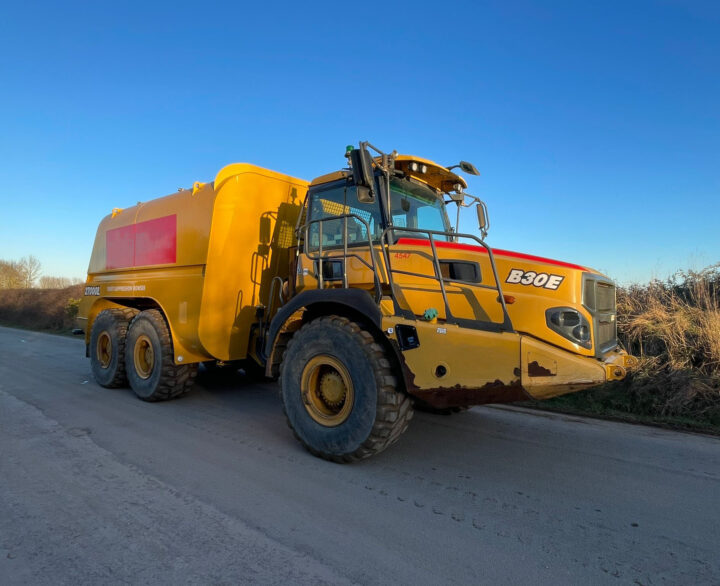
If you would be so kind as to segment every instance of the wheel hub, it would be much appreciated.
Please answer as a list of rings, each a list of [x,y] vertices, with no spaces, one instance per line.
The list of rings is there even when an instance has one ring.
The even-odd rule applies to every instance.
[[[134,350],[134,363],[135,369],[139,377],[143,379],[147,379],[151,376],[154,366],[154,351],[151,340],[147,335],[143,334],[138,337],[135,343]]]
[[[112,340],[110,334],[106,331],[102,331],[98,337],[96,350],[96,354],[101,367],[104,369],[108,368],[112,359]]]
[[[347,393],[347,390],[340,374],[334,371],[330,371],[323,374],[320,379],[320,395],[328,406],[333,407],[337,407],[341,405]]]
[[[352,410],[354,395],[354,388],[348,370],[340,360],[331,355],[318,355],[308,361],[303,370],[301,377],[301,391],[305,408],[314,421],[326,427],[332,427],[342,424],[349,416]]]

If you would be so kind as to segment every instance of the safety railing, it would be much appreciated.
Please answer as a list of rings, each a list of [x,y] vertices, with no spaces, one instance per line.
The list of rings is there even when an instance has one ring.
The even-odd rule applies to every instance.
[[[324,288],[323,263],[333,259],[342,259],[342,278],[343,288],[348,288],[347,265],[347,258],[355,258],[372,272],[373,276],[376,302],[378,303],[382,297],[382,287],[375,256],[375,248],[369,223],[359,215],[350,213],[330,217],[311,220],[300,228],[304,236],[304,250],[307,258],[317,264],[317,270],[318,288]],[[326,222],[343,220],[342,249],[332,245],[323,247],[323,226]],[[367,236],[367,245],[364,240],[354,244],[352,253],[348,249],[348,219],[358,221],[364,229]],[[318,247],[312,245],[310,239],[310,229],[314,224],[318,224]],[[370,263],[357,252],[357,248],[368,248],[370,259]],[[312,253],[311,249],[317,251]]]
[[[299,232],[304,235],[304,252],[308,259],[316,263],[318,288],[324,288],[323,262],[335,259],[342,259],[342,287],[348,289],[347,258],[355,258],[373,273],[376,303],[382,298],[382,282],[376,258],[376,247],[380,248],[386,270],[387,283],[389,287],[396,314],[409,319],[416,319],[415,315],[410,309],[399,306],[397,293],[400,288],[395,282],[394,275],[402,275],[432,280],[438,283],[445,312],[445,322],[471,328],[501,331],[513,331],[512,325],[502,292],[492,249],[483,240],[472,234],[468,234],[402,227],[389,227],[383,230],[377,243],[373,240],[369,224],[361,217],[355,214],[345,214],[326,218],[312,220],[300,227]],[[487,252],[491,267],[495,285],[470,282],[443,276],[438,255],[436,241],[439,236],[445,238],[449,241],[464,238],[475,242]],[[496,291],[498,302],[502,309],[503,323],[456,317],[452,314],[445,283],[459,283],[470,287]],[[410,234],[424,236],[428,240],[432,254],[433,274],[429,274],[393,268],[389,247],[396,244],[395,239],[396,234]],[[343,220],[342,246],[323,246],[323,224],[330,221]],[[358,221],[365,228],[366,240],[353,244],[351,252],[348,248],[347,221],[351,218]],[[318,240],[317,246],[310,244],[310,229],[313,224],[318,224],[317,236]],[[360,248],[369,250],[370,263],[356,252]]]
[[[395,292],[397,287],[393,275],[398,274],[432,280],[438,282],[445,310],[445,322],[468,327],[475,327],[479,326],[483,329],[489,329],[505,331],[512,331],[512,325],[502,291],[492,250],[483,240],[472,234],[439,231],[415,228],[395,227],[387,227],[381,235],[382,248],[390,288],[395,306],[395,311],[406,317],[415,318],[414,313],[399,306]],[[443,276],[437,251],[435,237],[443,237],[457,241],[461,238],[466,238],[474,241],[487,251],[495,284],[494,286],[481,283],[473,283]],[[459,282],[470,287],[493,290],[497,292],[497,298],[503,313],[503,323],[482,321],[456,317],[452,314],[445,284]],[[426,235],[432,252],[432,261],[435,275],[392,268],[389,246],[396,244],[395,240],[396,234]]]

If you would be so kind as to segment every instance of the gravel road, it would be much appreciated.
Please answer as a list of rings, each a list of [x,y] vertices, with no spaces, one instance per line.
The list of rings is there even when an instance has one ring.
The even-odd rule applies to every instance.
[[[82,340],[0,328],[0,584],[289,584],[720,584],[720,442],[718,438],[505,407],[479,407],[451,417],[417,413],[400,442],[378,457],[352,465],[336,465],[306,454],[285,425],[275,383],[248,383],[242,377],[199,375],[197,387],[184,399],[158,404],[142,403],[128,389],[104,390],[93,382]]]

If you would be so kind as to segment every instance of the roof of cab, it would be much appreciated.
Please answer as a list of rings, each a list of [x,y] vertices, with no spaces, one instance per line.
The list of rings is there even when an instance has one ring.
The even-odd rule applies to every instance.
[[[407,174],[429,185],[434,188],[444,192],[448,192],[456,190],[456,185],[460,185],[462,189],[467,188],[467,184],[464,178],[452,172],[445,167],[427,159],[410,155],[397,155],[395,158],[395,167]],[[316,185],[323,184],[342,179],[350,176],[351,171],[345,169],[325,174],[313,179],[310,185]],[[415,161],[420,167],[425,166],[427,172],[413,171],[410,168],[410,164]],[[374,160],[379,161],[379,157]]]
[[[427,159],[409,155],[396,155],[395,160],[396,168],[431,186],[444,192],[454,191],[456,185],[460,185],[464,189],[468,187],[465,179],[449,170],[445,167]],[[410,171],[410,165],[413,161],[426,167],[426,173]]]
[[[312,180],[310,184],[312,186],[327,183],[338,180],[343,179],[350,176],[351,172],[348,170],[340,170],[336,171],[322,175]]]

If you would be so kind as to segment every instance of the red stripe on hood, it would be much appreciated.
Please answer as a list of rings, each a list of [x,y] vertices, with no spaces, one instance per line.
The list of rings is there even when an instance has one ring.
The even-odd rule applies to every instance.
[[[492,249],[494,255],[499,256],[535,262],[540,262],[550,264],[561,267],[585,271],[590,270],[585,267],[574,264],[547,258],[528,254],[498,249]],[[437,248],[451,249],[475,252],[487,253],[487,250],[481,246],[468,244],[435,240],[434,243]],[[430,246],[430,242],[428,239],[410,238],[403,237],[398,240],[397,245],[422,246]]]

